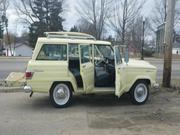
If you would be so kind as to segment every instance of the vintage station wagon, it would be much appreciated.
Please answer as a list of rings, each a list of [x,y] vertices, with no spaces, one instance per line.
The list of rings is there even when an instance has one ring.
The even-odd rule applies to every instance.
[[[100,41],[96,40],[93,36],[86,34],[82,33],[68,32],[46,32],[46,37],[38,38],[38,40],[31,60],[29,61],[25,75],[26,77],[27,84],[24,88],[25,92],[31,92],[31,96],[35,92],[42,92],[49,93],[51,103],[56,107],[66,107],[71,103],[73,95],[78,94],[114,93],[118,98],[124,93],[129,93],[131,98],[132,103],[140,105],[146,102],[148,98],[149,94],[149,88],[159,86],[156,82],[156,67],[145,61],[135,60],[131,59],[129,60],[127,51],[122,52],[122,48],[119,46],[111,46],[111,43],[106,41]]]

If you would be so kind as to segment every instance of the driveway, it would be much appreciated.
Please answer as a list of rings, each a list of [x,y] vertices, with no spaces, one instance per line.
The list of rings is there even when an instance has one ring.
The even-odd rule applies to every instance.
[[[129,97],[126,95],[120,98],[121,99],[116,99],[113,95],[105,96],[92,96],[76,96],[73,101],[73,103],[70,107],[63,109],[57,109],[52,107],[49,102],[47,94],[39,94],[35,93],[32,98],[29,98],[27,94],[21,92],[13,93],[0,93],[0,115],[1,113],[0,122],[0,134],[5,135],[37,135],[35,134],[44,135],[57,135],[55,134],[64,135],[86,135],[84,134],[93,135],[115,135],[119,134],[124,135],[153,135],[161,135],[159,134],[168,135],[179,135],[180,131],[180,96],[179,91],[169,92],[165,90],[161,91],[152,91],[149,101],[145,105],[139,106],[132,105],[129,101]]]

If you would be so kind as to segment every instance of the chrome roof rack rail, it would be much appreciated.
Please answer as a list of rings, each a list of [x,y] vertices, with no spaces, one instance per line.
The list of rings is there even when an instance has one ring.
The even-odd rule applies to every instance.
[[[75,32],[44,32],[44,34],[45,34],[47,38],[60,38],[75,39],[81,39],[92,40],[96,40],[96,38],[91,35],[83,33]]]

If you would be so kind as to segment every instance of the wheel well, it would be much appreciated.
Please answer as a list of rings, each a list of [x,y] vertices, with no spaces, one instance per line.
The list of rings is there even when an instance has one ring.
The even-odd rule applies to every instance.
[[[51,91],[57,84],[62,83],[63,83],[69,86],[69,87],[72,91],[73,93],[74,91],[73,87],[71,83],[72,82],[64,81],[57,81],[53,82],[53,83],[49,91]]]
[[[140,79],[136,80],[133,85],[134,87],[134,84],[135,84],[140,81],[144,81],[149,85],[151,85],[151,81],[148,79]]]

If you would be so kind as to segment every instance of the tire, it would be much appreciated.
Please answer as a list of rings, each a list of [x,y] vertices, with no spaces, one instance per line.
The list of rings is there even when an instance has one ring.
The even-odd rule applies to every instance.
[[[149,87],[147,82],[142,80],[141,81],[137,81],[133,86],[131,89],[130,93],[131,101],[133,104],[140,105],[144,104],[148,99],[149,95]]]
[[[64,83],[59,83],[55,85],[50,91],[50,101],[53,106],[57,108],[62,108],[66,107],[70,105],[72,100],[72,91],[68,85]]]

